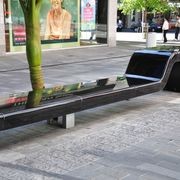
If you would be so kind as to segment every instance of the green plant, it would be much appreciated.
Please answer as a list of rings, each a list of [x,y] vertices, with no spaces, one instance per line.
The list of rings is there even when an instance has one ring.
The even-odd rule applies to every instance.
[[[44,87],[44,83],[42,70],[41,66],[42,62],[41,46],[40,31],[40,17],[39,19],[40,9],[42,4],[42,0],[19,0],[20,3],[24,14],[25,23],[26,33],[26,53],[29,66],[31,83],[32,85],[32,89],[34,90],[38,90],[43,88]]]

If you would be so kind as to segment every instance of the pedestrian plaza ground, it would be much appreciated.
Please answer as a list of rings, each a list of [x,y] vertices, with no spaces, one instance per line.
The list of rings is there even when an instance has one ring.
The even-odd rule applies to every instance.
[[[51,126],[47,124],[45,120],[41,122],[0,132],[0,179],[5,180],[14,180],[19,179],[32,180],[49,180],[70,179],[74,180],[79,179],[106,180],[169,180],[180,179],[180,116],[180,98],[179,93],[163,91],[152,94],[84,111],[76,113],[76,127],[69,129],[62,129],[57,126]],[[140,49],[145,47],[145,43],[136,43],[118,42],[118,46],[113,48],[105,47],[87,48],[47,51],[43,52],[43,67],[46,85],[48,88],[56,84],[63,84],[95,79],[124,73],[131,55],[135,49]],[[27,64],[25,58],[25,54],[15,54],[0,57],[0,90],[1,94],[14,91],[25,91],[30,88]]]

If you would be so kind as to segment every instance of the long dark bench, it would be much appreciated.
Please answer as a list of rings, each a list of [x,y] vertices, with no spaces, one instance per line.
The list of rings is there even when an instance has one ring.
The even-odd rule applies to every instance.
[[[156,92],[165,89],[180,92],[180,47],[164,47],[161,49],[147,49],[134,52],[130,60],[124,76],[115,76],[107,78],[98,79],[98,80],[67,85],[44,89],[41,91],[34,91],[15,94],[11,94],[5,97],[0,97],[0,130],[3,130],[40,121],[51,119],[55,120],[62,115],[63,119],[63,123],[64,127],[72,127],[74,124],[74,120],[73,113],[87,109],[132,98]],[[68,125],[68,117],[70,120],[70,125]]]

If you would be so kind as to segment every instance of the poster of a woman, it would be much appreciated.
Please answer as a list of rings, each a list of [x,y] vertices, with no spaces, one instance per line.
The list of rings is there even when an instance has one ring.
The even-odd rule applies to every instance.
[[[66,10],[62,8],[62,0],[50,0],[51,4],[51,8],[48,13],[47,15],[46,22],[45,34],[44,39],[47,40],[68,39],[70,39],[71,25],[71,21],[72,17],[70,13]]]
[[[95,15],[96,5],[96,1],[94,0],[82,0],[81,3],[81,30],[84,31],[94,31],[95,29]]]
[[[79,44],[79,37],[80,27],[79,22],[80,18],[79,9],[80,8],[79,4],[79,0],[43,0],[43,2],[40,11],[40,32],[42,47],[46,49],[47,48],[67,47],[78,46]],[[11,51],[20,51],[25,49],[26,39],[26,35],[23,12],[18,0],[14,0],[12,1],[7,1],[6,5],[7,5],[6,11],[11,12],[8,16],[11,22],[7,24],[10,33],[9,34],[11,38],[9,38],[9,42]],[[10,9],[7,8],[10,7]]]

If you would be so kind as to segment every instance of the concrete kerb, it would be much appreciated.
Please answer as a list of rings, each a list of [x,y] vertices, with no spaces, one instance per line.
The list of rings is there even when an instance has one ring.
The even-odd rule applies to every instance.
[[[116,33],[116,40],[119,41],[123,41],[138,42],[146,42],[146,39],[144,37],[144,33],[136,33],[132,32],[134,33],[124,32],[120,32]],[[158,41],[162,41],[163,39],[163,34],[161,33],[155,33],[156,35],[156,40]],[[167,39],[170,41],[174,40],[174,33],[168,33],[167,35]]]

